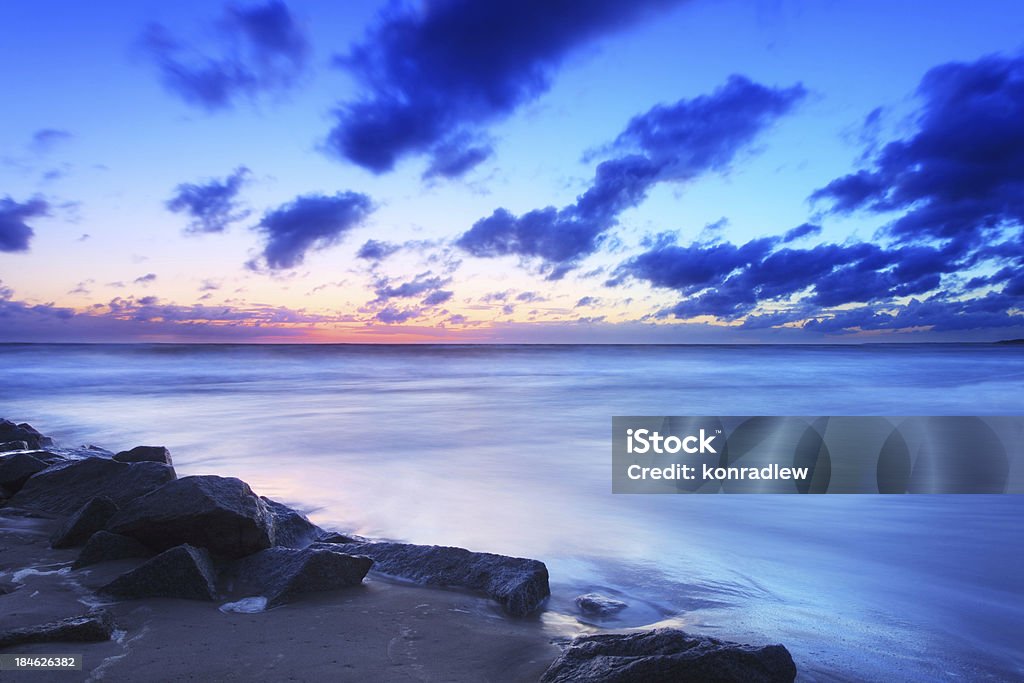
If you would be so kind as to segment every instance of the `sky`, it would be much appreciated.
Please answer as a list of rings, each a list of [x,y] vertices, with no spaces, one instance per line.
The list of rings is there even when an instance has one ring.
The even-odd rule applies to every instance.
[[[114,342],[797,343],[999,340],[1024,336],[1024,7],[1015,1],[952,2],[800,0],[565,0],[377,2],[74,2],[13,0],[0,4],[0,76],[4,91],[0,147],[0,341]]]

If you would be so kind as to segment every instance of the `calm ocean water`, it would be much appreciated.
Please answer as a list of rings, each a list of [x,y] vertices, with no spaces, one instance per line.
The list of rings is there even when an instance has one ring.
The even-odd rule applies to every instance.
[[[1024,348],[980,345],[908,345],[845,347],[297,346],[81,345],[0,345],[0,416],[29,422],[68,445],[92,443],[116,450],[140,444],[167,445],[181,474],[209,473],[241,477],[259,492],[305,509],[320,524],[375,537],[454,545],[545,560],[551,570],[554,613],[574,614],[573,597],[591,590],[620,597],[631,605],[606,627],[636,626],[664,622],[721,637],[788,645],[805,680],[1021,680],[1024,676],[1024,496],[613,496],[610,492],[610,418],[614,415],[873,415],[1024,414]]]

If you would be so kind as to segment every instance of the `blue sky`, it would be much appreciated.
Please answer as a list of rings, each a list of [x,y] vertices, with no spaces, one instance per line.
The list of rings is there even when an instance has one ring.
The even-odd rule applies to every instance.
[[[942,3],[785,1],[447,2],[417,3],[237,2],[129,3],[11,2],[0,5],[0,73],[6,90],[0,151],[0,340],[327,341],[736,342],[987,340],[1023,336],[1024,221],[1024,12],[1016,2]]]

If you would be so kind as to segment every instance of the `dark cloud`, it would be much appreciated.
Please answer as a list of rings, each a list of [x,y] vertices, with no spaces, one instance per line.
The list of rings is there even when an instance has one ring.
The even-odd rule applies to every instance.
[[[301,264],[307,252],[313,249],[323,249],[336,243],[348,232],[362,223],[374,208],[370,198],[364,194],[352,192],[341,192],[332,196],[318,195],[303,195],[265,214],[256,228],[267,237],[262,256],[270,269],[288,269]]]
[[[443,304],[449,301],[453,297],[454,293],[448,290],[439,290],[432,292],[421,301],[424,306],[434,306]]]
[[[438,289],[446,284],[449,280],[434,276],[429,272],[416,276],[413,280],[394,285],[385,282],[380,284],[376,289],[377,301],[386,301],[392,298],[406,298],[418,296]]]
[[[821,233],[821,226],[809,223],[805,223],[790,230],[785,233],[782,239],[783,242],[791,242],[807,236],[817,235]]]
[[[28,251],[31,240],[34,235],[34,230],[26,223],[31,219],[48,215],[50,207],[46,201],[36,198],[20,203],[10,198],[0,199],[0,252],[13,252]]]
[[[399,309],[389,306],[379,311],[374,316],[377,321],[387,324],[400,324],[406,322],[411,319],[418,317],[421,313],[419,309]]]
[[[626,155],[599,163],[591,186],[572,205],[559,209],[548,207],[516,216],[503,207],[476,223],[456,241],[459,246],[477,257],[494,257],[512,254],[541,261],[541,271],[558,280],[583,257],[596,251],[608,229],[614,226],[622,212],[641,203],[652,186],[660,182],[683,182],[708,171],[721,171],[768,126],[806,95],[802,86],[780,89],[764,87],[740,76],[732,76],[725,85],[709,95],[681,100],[673,105],[660,105],[632,119],[609,149]]]
[[[188,103],[209,110],[227,108],[243,97],[251,97],[264,92],[280,92],[291,88],[306,66],[309,50],[307,38],[284,3],[277,0],[272,0],[266,4],[250,7],[228,6],[218,27],[224,42],[214,54],[198,54],[193,47],[179,43],[165,26],[157,24],[150,25],[143,39],[143,47],[158,67],[164,86]]]
[[[147,284],[152,282],[157,279],[157,275],[154,273],[149,273],[142,276],[140,276],[134,279],[134,284]]]
[[[177,186],[173,197],[166,202],[166,207],[173,212],[186,214],[189,218],[188,231],[194,233],[212,233],[224,231],[229,224],[246,218],[251,212],[241,208],[236,199],[249,174],[249,169],[240,166],[233,173],[222,180],[212,179],[204,183],[194,184],[184,183]]]
[[[929,70],[917,90],[923,106],[913,135],[884,144],[870,159],[869,168],[838,178],[813,194],[811,198],[830,200],[832,212],[844,213],[860,209],[877,213],[904,212],[887,226],[885,233],[904,243],[924,238],[956,241],[963,249],[981,243],[989,232],[1024,223],[1024,58],[991,56],[969,63],[950,63]]]
[[[600,302],[600,299],[592,296],[584,296],[579,299],[574,306],[575,308],[588,307],[596,305]]]
[[[404,155],[427,153],[433,157],[428,174],[452,176],[468,170],[484,159],[490,151],[471,142],[480,126],[506,116],[549,89],[554,70],[570,50],[606,33],[623,29],[653,11],[673,5],[679,0],[640,0],[633,2],[598,0],[582,3],[571,0],[493,0],[485,3],[468,0],[445,0],[402,7],[390,5],[360,43],[336,60],[363,85],[363,97],[338,109],[337,124],[327,137],[328,150],[378,174],[391,170]]]
[[[516,300],[522,302],[529,302],[546,301],[546,299],[538,293],[533,291],[527,291],[523,292],[516,296]]]
[[[30,146],[32,150],[37,153],[44,153],[50,150],[57,145],[70,139],[73,137],[71,133],[65,130],[48,128],[38,130],[33,134]]]
[[[360,248],[356,254],[357,258],[374,261],[379,261],[384,259],[399,250],[401,246],[385,242],[371,239],[364,243]]]

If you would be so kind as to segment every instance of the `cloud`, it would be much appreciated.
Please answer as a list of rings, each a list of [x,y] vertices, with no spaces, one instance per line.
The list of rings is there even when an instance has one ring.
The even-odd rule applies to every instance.
[[[427,175],[455,176],[465,172],[490,155],[489,149],[471,142],[481,126],[503,118],[548,90],[556,68],[570,51],[605,34],[623,29],[655,11],[676,4],[676,0],[593,0],[587,3],[496,0],[482,3],[471,0],[448,0],[401,7],[390,4],[361,42],[335,62],[349,71],[363,88],[361,98],[340,107],[336,112],[337,123],[327,138],[327,150],[375,173],[389,172],[403,155],[428,153],[432,158]]]
[[[272,269],[284,269],[293,268],[302,263],[308,251],[323,249],[337,243],[345,234],[361,224],[374,210],[373,204],[367,195],[349,191],[329,196],[314,194],[300,196],[272,211],[266,213],[256,228],[266,236],[266,242],[262,255],[267,265]]]
[[[418,296],[438,289],[446,284],[449,280],[434,276],[429,272],[417,276],[412,280],[396,285],[392,285],[385,282],[380,284],[376,289],[377,301],[382,302],[392,298],[408,298]]]
[[[32,138],[30,145],[31,150],[39,154],[46,153],[61,143],[69,140],[73,137],[71,133],[63,129],[44,128],[34,132]]]
[[[142,276],[135,278],[133,282],[136,284],[147,284],[152,282],[157,279],[157,275],[154,273],[149,273]]]
[[[204,183],[196,184],[184,183],[177,186],[173,197],[164,204],[173,213],[185,213],[189,218],[188,233],[210,233],[223,232],[229,224],[246,218],[251,212],[241,209],[236,199],[249,174],[249,170],[244,167],[239,167],[223,180],[211,179]]]
[[[444,304],[452,298],[454,293],[448,290],[438,290],[431,293],[421,301],[424,306],[434,306]]]
[[[47,202],[39,198],[34,198],[20,203],[8,197],[0,200],[0,252],[21,252],[28,251],[31,240],[34,235],[34,230],[25,222],[35,218],[49,215],[50,206]]]
[[[381,261],[399,250],[401,246],[385,242],[371,239],[364,243],[360,248],[356,254],[357,258],[374,261]]]
[[[418,317],[421,313],[419,309],[399,309],[389,306],[376,313],[375,318],[378,321],[387,324],[400,324],[406,322],[411,319]]]
[[[575,304],[574,308],[588,307],[594,306],[600,303],[600,299],[596,297],[590,296],[584,296],[579,299]]]
[[[1020,227],[1024,217],[1024,57],[989,56],[970,63],[953,62],[930,69],[917,89],[922,106],[913,135],[890,141],[870,157],[870,167],[836,179],[814,193],[812,199],[831,201],[831,212],[842,213],[863,210],[874,213],[903,212],[885,228],[885,234],[904,242],[925,238],[954,241],[964,249],[984,241],[991,232],[1010,226]]]
[[[818,235],[822,230],[821,226],[809,223],[805,223],[786,232],[781,240],[784,242],[792,242],[804,237]]]
[[[790,110],[806,93],[800,85],[779,89],[759,85],[741,76],[731,76],[727,83],[711,94],[658,106],[633,118],[608,149],[625,154],[598,164],[592,185],[573,204],[559,209],[551,206],[516,216],[502,207],[480,220],[458,239],[457,245],[477,257],[494,257],[512,254],[540,261],[540,269],[551,279],[559,279],[581,259],[597,250],[607,230],[615,225],[621,212],[641,204],[651,187],[660,182],[684,182],[710,171],[725,171],[734,158],[776,119]]]
[[[286,91],[292,87],[305,69],[310,49],[307,38],[284,3],[277,0],[272,0],[263,5],[244,7],[229,5],[218,25],[219,33],[223,43],[213,54],[204,54],[193,47],[179,43],[165,26],[152,24],[143,37],[143,47],[158,69],[165,87],[188,103],[211,111],[230,107],[241,97],[253,97],[261,93]]]

